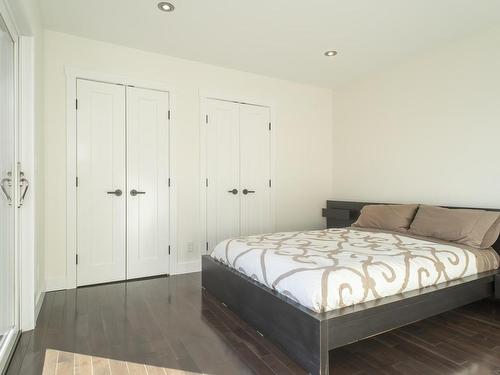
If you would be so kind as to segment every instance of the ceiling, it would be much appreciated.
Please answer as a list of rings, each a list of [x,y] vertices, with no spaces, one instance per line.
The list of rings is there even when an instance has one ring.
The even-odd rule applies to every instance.
[[[279,78],[328,87],[333,87],[404,61],[419,53],[434,49],[458,39],[500,23],[500,0],[468,0],[268,0],[170,0],[177,8],[172,14],[159,11],[155,0],[41,0],[44,25],[49,29],[145,50]],[[340,51],[336,57],[324,57],[323,52],[334,49]]]

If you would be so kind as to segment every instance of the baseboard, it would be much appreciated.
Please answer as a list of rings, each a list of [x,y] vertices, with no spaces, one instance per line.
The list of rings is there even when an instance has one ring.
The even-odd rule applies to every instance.
[[[45,291],[47,292],[67,289],[66,281],[66,277],[58,277],[54,278],[47,278],[45,281]]]
[[[37,300],[35,302],[35,318],[34,316],[35,325],[43,303],[45,295],[45,291],[43,289],[38,296]]]
[[[196,261],[181,263],[177,263],[171,273],[171,275],[199,272],[201,271],[201,259]],[[55,278],[47,278],[45,281],[45,292],[48,292],[68,289],[67,285],[67,281],[65,277],[57,277]]]
[[[179,274],[184,274],[189,273],[200,272],[201,270],[201,261],[192,261],[194,262],[178,263],[177,263],[173,272],[172,271],[172,275]]]

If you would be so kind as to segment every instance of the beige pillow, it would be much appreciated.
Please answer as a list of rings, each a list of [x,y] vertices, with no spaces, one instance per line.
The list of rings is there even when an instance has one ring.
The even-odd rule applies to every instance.
[[[496,221],[490,228],[487,232],[483,239],[481,246],[481,248],[488,248],[494,245],[499,238],[500,234],[500,214],[499,217]]]
[[[430,237],[442,240],[454,242],[477,248],[486,248],[492,246],[491,240],[495,235],[495,229],[492,229],[492,233],[488,233],[490,229],[497,221],[500,217],[500,213],[482,210],[464,209],[447,209],[445,208],[421,205],[410,227],[410,233],[421,236]]]
[[[352,226],[357,227],[379,229],[392,231],[405,232],[407,231],[415,215],[418,205],[367,205],[362,208],[359,218]]]

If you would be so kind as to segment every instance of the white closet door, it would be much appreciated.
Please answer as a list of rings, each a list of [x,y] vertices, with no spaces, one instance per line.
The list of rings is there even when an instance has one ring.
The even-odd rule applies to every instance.
[[[77,286],[121,280],[125,279],[125,214],[126,210],[125,179],[125,86],[82,80],[77,80],[78,109],[77,114],[77,173],[78,177],[77,200],[77,251],[78,255]]]
[[[269,108],[249,105],[240,104],[240,178],[241,200],[241,235],[249,235],[266,233],[271,231],[271,221],[270,188],[269,184],[270,176],[270,132],[269,127],[270,117]]]
[[[230,102],[215,100],[207,100],[208,123],[206,127],[207,147],[206,152],[208,185],[207,190],[207,238],[209,249],[213,248],[217,243],[225,239],[240,236],[240,226],[239,155],[239,114],[238,104]]]
[[[127,278],[135,278],[165,274],[169,273],[169,189],[168,185],[169,171],[169,122],[168,118],[169,104],[169,94],[165,92],[129,87],[127,91],[127,172],[128,185],[127,198],[128,203],[127,220]]]
[[[0,326],[0,374],[4,370],[4,366],[13,343],[17,329],[16,308],[16,294],[15,281],[17,276],[16,263],[16,246],[15,242],[16,226],[15,168],[16,157],[15,152],[16,137],[15,132],[15,111],[14,100],[15,96],[14,55],[14,43],[0,14]]]

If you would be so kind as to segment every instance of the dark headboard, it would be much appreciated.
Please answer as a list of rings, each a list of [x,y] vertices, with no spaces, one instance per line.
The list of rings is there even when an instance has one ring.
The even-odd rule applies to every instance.
[[[327,219],[327,228],[332,228],[345,227],[349,226],[356,221],[360,214],[361,209],[366,205],[383,204],[383,203],[356,202],[344,201],[327,201],[327,207],[323,209],[323,214],[321,215]],[[492,247],[500,254],[500,237]],[[474,208],[483,210],[500,212],[500,209]],[[472,208],[470,207],[455,207],[443,206],[443,207],[452,209],[465,208]]]

